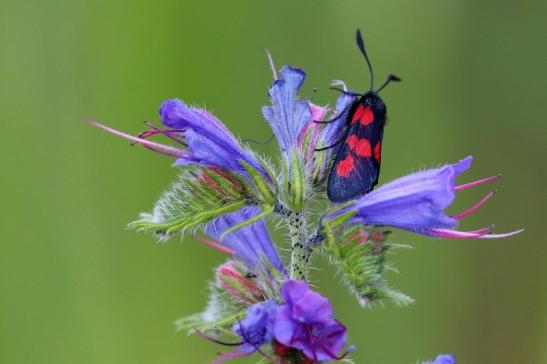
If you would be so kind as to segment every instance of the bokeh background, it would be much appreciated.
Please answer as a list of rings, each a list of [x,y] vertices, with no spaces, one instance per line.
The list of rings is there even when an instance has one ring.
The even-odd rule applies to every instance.
[[[337,316],[349,326],[357,363],[414,363],[442,352],[454,352],[460,363],[547,363],[546,135],[547,34],[545,1],[479,0],[441,1],[416,0],[402,1],[211,1],[29,0],[0,0],[0,120],[2,125],[0,194],[0,363],[207,363],[219,348],[199,338],[174,333],[173,320],[200,311],[206,302],[206,283],[224,257],[189,238],[157,246],[152,237],[123,229],[125,224],[150,207],[176,175],[170,161],[84,124],[80,117],[88,116],[135,134],[143,129],[142,119],[158,120],[157,107],[166,98],[177,97],[213,110],[238,136],[263,140],[271,134],[260,113],[271,78],[263,49],[270,48],[279,67],[283,62],[300,66],[309,74],[303,93],[320,103],[334,102],[336,94],[327,88],[330,78],[344,79],[355,89],[366,89],[369,80],[366,67],[354,44],[354,30],[361,26],[379,80],[390,71],[405,79],[382,92],[391,114],[384,145],[382,182],[423,167],[454,161],[472,153],[476,158],[473,169],[461,179],[467,181],[503,171],[504,177],[497,185],[501,192],[477,214],[465,220],[463,227],[471,229],[495,223],[499,232],[525,227],[528,231],[512,239],[489,241],[434,240],[397,232],[395,238],[416,248],[393,256],[402,274],[390,276],[391,284],[417,299],[415,304],[402,310],[391,305],[362,310],[333,276],[333,270],[317,259],[322,269],[316,273],[321,292],[332,299]],[[468,206],[489,190],[487,186],[460,193],[454,210]],[[257,147],[262,153],[275,154],[276,144]]]

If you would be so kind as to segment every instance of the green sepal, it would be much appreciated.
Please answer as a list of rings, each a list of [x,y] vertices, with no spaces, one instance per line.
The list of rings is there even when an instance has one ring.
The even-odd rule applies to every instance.
[[[299,157],[298,152],[294,149],[292,149],[290,155],[290,171],[289,176],[290,180],[290,184],[288,189],[289,193],[289,199],[288,203],[292,211],[297,212],[302,211],[303,207],[305,194],[306,184],[305,178],[304,167]]]
[[[322,177],[320,174],[323,168],[323,164],[325,161],[326,156],[326,152],[324,151],[319,151],[314,154],[314,167],[313,169],[311,178],[314,183],[317,183]],[[318,147],[318,148],[322,148],[324,145],[322,142]]]
[[[236,313],[218,320],[208,321],[203,320],[203,314],[201,313],[196,314],[176,320],[174,324],[176,332],[185,331],[189,335],[193,334],[198,330],[202,332],[212,331],[213,330],[222,332],[223,334],[230,335],[237,337],[230,329],[237,321],[243,319],[246,314],[246,308]]]
[[[256,188],[260,195],[262,202],[269,205],[273,205],[275,202],[275,194],[272,190],[268,182],[261,173],[254,168],[243,160],[239,160],[240,163],[245,169],[251,178]]]
[[[349,209],[347,212],[341,213],[334,217],[329,219],[327,223],[324,218],[323,220],[323,224],[328,226],[333,230],[341,227],[353,217],[356,213],[357,212],[353,209]],[[341,210],[353,202],[349,202],[345,204],[337,206],[339,208],[336,210]],[[331,211],[330,215],[334,214]]]
[[[217,168],[187,166],[182,168],[177,179],[166,192],[164,192],[154,207],[152,213],[141,214],[140,219],[129,224],[127,227],[141,231],[156,233],[160,240],[167,240],[175,233],[184,232],[202,227],[221,215],[237,211],[251,203],[255,191],[251,186],[240,181],[237,175]]]
[[[322,233],[325,237],[324,250],[335,265],[342,277],[342,280],[355,295],[362,306],[368,306],[375,301],[386,299],[393,301],[397,305],[406,305],[414,302],[411,298],[389,287],[384,277],[385,271],[392,268],[386,261],[386,255],[388,251],[399,246],[381,241],[363,240],[360,234],[365,233],[360,226],[346,226],[334,230],[328,222],[323,227]]]

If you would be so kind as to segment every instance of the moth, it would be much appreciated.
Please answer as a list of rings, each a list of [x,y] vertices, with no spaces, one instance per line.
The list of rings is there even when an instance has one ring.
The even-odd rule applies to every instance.
[[[386,106],[379,94],[391,81],[401,81],[400,77],[390,74],[385,81],[378,89],[374,91],[374,75],[371,63],[366,51],[363,39],[360,30],[356,30],[356,42],[358,47],[365,59],[369,69],[371,81],[369,91],[362,94],[335,88],[339,91],[352,96],[357,96],[356,100],[345,110],[332,120],[326,121],[319,121],[319,123],[328,123],[336,121],[341,115],[348,115],[344,127],[343,137],[332,145],[316,150],[323,150],[339,146],[327,181],[327,194],[330,201],[335,202],[344,202],[371,191],[378,182],[381,162],[382,144],[387,111]]]

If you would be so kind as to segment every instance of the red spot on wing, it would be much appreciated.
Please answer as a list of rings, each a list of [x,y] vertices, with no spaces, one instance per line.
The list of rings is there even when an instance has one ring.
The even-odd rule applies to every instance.
[[[373,122],[374,118],[374,115],[370,107],[370,106],[363,107],[362,105],[359,105],[355,113],[352,118],[352,123],[359,121],[363,127]]]
[[[355,151],[358,157],[368,157],[372,156],[372,148],[370,142],[365,138],[359,138],[353,134],[347,137],[346,143],[347,143],[350,151]]]
[[[374,149],[374,157],[379,163],[381,160],[381,141],[379,141],[376,145]]]
[[[353,169],[355,164],[354,160],[352,156],[348,154],[346,158],[342,160],[338,163],[336,171],[338,176],[342,177],[346,177],[350,174]]]
[[[359,139],[355,147],[356,154],[360,157],[370,157],[372,154],[372,150],[370,142],[367,139],[363,138]]]
[[[358,141],[358,137],[354,134],[353,134],[349,136],[348,135],[347,141],[346,141],[351,151],[352,150],[355,148],[355,147]]]

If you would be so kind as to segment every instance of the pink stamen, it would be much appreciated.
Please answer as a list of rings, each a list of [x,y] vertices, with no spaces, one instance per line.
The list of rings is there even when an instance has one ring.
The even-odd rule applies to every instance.
[[[89,124],[104,130],[105,131],[129,140],[134,143],[141,144],[146,147],[156,152],[177,158],[182,158],[186,154],[182,150],[162,144],[150,141],[149,140],[137,137],[131,135],[117,130],[90,119],[84,118],[84,121]]]
[[[507,233],[501,234],[491,234],[484,232],[482,228],[479,233],[471,231],[459,231],[448,229],[431,229],[430,232],[432,232],[436,237],[458,239],[474,239],[478,238],[487,239],[503,238],[513,236],[521,233],[525,229],[521,229]]]
[[[524,231],[526,229],[519,229],[511,232],[499,234],[486,234],[481,236],[480,238],[486,239],[490,239],[503,238],[509,237],[520,234],[520,233]]]
[[[479,180],[464,184],[453,187],[455,191],[458,191],[477,186],[482,184],[491,182],[501,178],[502,174],[497,174],[499,175],[489,177]]]
[[[142,134],[150,134],[146,136],[146,137],[158,134],[161,134],[165,136],[178,143],[182,144],[186,146],[185,140],[183,138],[184,130],[178,129],[162,129],[147,121],[143,122],[153,130],[144,131],[139,137],[143,138],[144,136]]]
[[[469,215],[470,215],[476,211],[487,201],[494,196],[494,194],[498,191],[495,189],[489,193],[481,199],[481,200],[471,207],[457,214],[450,216],[453,218],[458,220]]]
[[[494,224],[490,225],[490,226],[475,230],[469,231],[468,231],[469,233],[482,234],[488,234],[493,232],[494,230]]]
[[[199,237],[195,239],[207,245],[224,253],[233,256],[235,253],[235,251],[214,241],[205,238]]]

